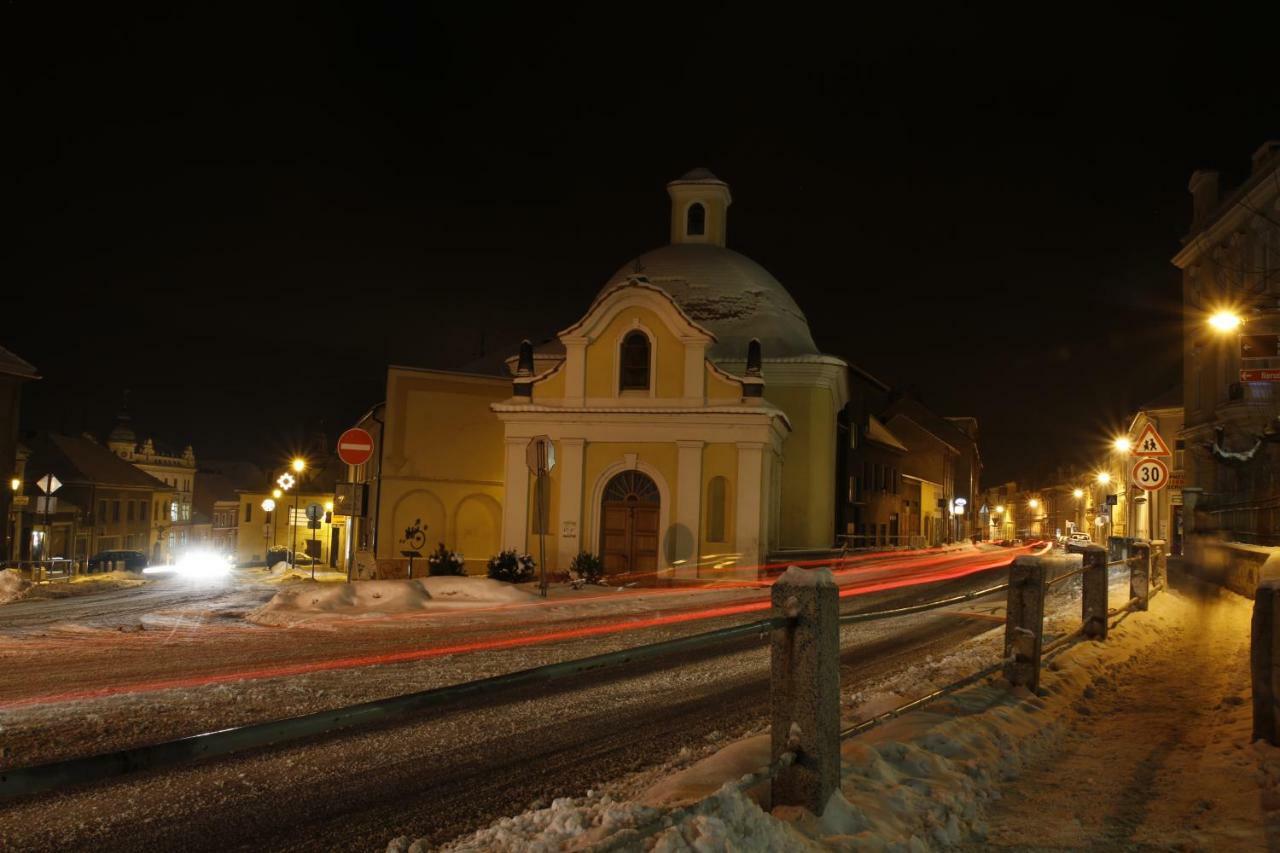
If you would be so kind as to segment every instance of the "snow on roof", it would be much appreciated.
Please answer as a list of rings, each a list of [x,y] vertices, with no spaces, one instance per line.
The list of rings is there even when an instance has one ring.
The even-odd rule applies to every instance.
[[[28,379],[39,379],[35,367],[4,347],[0,347],[0,374],[6,374]]]
[[[668,293],[692,320],[710,330],[718,339],[708,352],[713,359],[744,358],[749,340],[759,338],[765,359],[791,356],[819,354],[803,312],[785,288],[764,268],[750,259],[729,249],[707,244],[674,244],[650,251],[622,266],[601,289],[601,294],[637,275]]]

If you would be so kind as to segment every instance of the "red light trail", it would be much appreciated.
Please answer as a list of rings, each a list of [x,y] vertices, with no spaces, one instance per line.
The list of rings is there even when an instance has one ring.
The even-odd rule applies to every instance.
[[[691,611],[525,635],[482,640],[460,644],[294,664],[286,664],[203,675],[168,678],[19,698],[0,702],[0,711],[121,695],[200,687],[230,682],[294,676],[335,670],[413,662],[481,651],[493,651],[595,637],[764,611],[771,607],[771,602],[767,598]],[[959,578],[1009,565],[1010,557],[1004,553],[995,559],[971,562],[976,555],[971,552],[958,556],[944,556],[931,560],[910,560],[911,575],[860,580],[841,585],[840,597],[844,598]],[[888,565],[842,568],[832,573],[839,577],[880,569],[902,569],[900,560]]]

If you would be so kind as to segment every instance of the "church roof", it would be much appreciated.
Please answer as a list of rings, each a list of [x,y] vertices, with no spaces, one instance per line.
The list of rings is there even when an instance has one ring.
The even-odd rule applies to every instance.
[[[759,338],[765,359],[789,356],[819,354],[804,314],[786,289],[763,267],[737,252],[714,245],[685,243],[665,246],[643,254],[619,269],[607,282],[601,294],[637,275],[668,293],[690,319],[710,330],[718,339],[709,349],[712,359],[742,359],[751,338]]]

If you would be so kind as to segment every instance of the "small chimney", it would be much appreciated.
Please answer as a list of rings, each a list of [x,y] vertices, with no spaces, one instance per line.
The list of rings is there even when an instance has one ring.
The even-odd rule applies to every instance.
[[[534,371],[533,347],[530,341],[526,339],[521,343],[518,360],[516,374],[513,380],[513,396],[532,398],[532,382]]]
[[[1256,175],[1262,172],[1280,153],[1280,140],[1268,140],[1257,149],[1252,156],[1252,169],[1251,174]]]
[[[1208,219],[1218,206],[1219,194],[1219,172],[1210,170],[1197,170],[1191,176],[1188,187],[1193,197],[1193,207],[1192,230],[1198,230]]]
[[[746,370],[743,382],[743,398],[763,398],[764,380],[762,374],[762,353],[760,341],[754,338],[748,343]]]

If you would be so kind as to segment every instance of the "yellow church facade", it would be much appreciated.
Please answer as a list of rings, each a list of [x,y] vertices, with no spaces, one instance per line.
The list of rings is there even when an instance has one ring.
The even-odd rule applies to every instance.
[[[539,347],[526,346],[506,360],[502,376],[394,367],[389,370],[380,459],[377,506],[377,558],[397,559],[413,526],[424,526],[430,549],[440,542],[466,556],[468,572],[481,572],[488,556],[508,547],[537,555],[541,538],[548,567],[562,571],[581,550],[600,556],[611,575],[681,579],[755,575],[771,554],[832,547],[835,537],[837,416],[848,401],[847,364],[816,349],[803,314],[781,284],[755,262],[725,247],[730,188],[703,169],[670,183],[672,243],[625,264],[604,286],[579,320]],[[541,492],[527,464],[528,444],[541,436],[554,443],[555,463]]]

